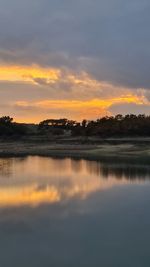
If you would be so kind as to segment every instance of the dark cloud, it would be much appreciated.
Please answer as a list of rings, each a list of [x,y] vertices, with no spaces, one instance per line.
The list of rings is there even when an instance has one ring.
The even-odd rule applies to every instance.
[[[124,103],[126,104],[122,103],[121,104],[117,104],[113,105],[109,108],[109,110],[113,115],[116,114],[120,114],[120,113],[124,115],[131,113],[134,114],[145,114],[150,115],[150,106],[148,103],[147,105],[145,104],[139,105],[135,103],[128,103],[130,104]]]
[[[35,0],[31,1],[27,0],[0,0],[0,55],[1,63],[13,63],[28,64],[35,63],[47,66],[54,66],[84,69],[88,71],[101,80],[106,80],[114,83],[132,87],[143,87],[150,88],[150,77],[149,73],[150,65],[150,48],[150,37],[149,30],[150,18],[149,14],[150,10],[150,2],[147,0],[126,0],[128,1],[120,0],[60,0]]]

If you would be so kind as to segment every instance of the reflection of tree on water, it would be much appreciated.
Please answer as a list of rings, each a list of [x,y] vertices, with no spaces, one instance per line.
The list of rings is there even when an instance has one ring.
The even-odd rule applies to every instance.
[[[70,168],[71,173],[72,172],[80,174],[81,172],[89,174],[99,176],[101,176],[101,178],[109,178],[109,176],[115,176],[115,178],[119,179],[136,180],[150,180],[150,166],[148,165],[131,164],[127,163],[121,163],[111,162],[107,163],[102,161],[92,161],[80,159],[77,160],[73,159],[59,159],[55,159],[52,165],[51,165],[49,161],[52,161],[52,158],[41,158],[39,159],[45,162],[45,160],[48,164],[45,167],[47,166],[48,171],[52,170],[52,167],[55,167],[53,171],[57,171],[56,167],[57,167],[58,162],[56,161],[59,161],[59,169],[60,171],[65,173],[65,175]],[[24,162],[25,164],[28,159],[28,156],[27,158],[21,157],[23,158],[0,158],[0,176],[3,177],[11,177],[14,171],[14,166],[19,163]],[[35,157],[33,163],[32,167],[33,166],[34,166],[35,161]],[[48,160],[47,162],[46,159]]]
[[[128,164],[118,163],[118,164],[114,162],[110,163],[105,163],[93,161],[86,161],[86,166],[89,173],[94,174],[107,178],[109,178],[109,176],[114,176],[118,179],[122,179],[124,178],[128,180],[135,180],[137,179],[142,180],[146,180],[144,179],[150,180],[150,166],[144,165]]]
[[[9,177],[12,173],[13,159],[11,158],[8,158],[4,159],[0,159],[0,175],[3,177]]]
[[[24,158],[0,158],[0,176],[3,177],[8,177],[8,178],[12,175],[13,171],[13,167],[14,163],[23,161],[26,159]]]
[[[78,159],[74,160],[71,160],[71,167],[74,172],[78,173],[82,172],[83,168],[84,160]]]
[[[112,166],[113,165],[107,166],[103,165],[102,168],[102,172],[103,176],[108,177],[110,175],[115,175],[115,177],[119,179],[121,178],[125,178],[131,180],[137,179],[142,180],[149,179],[150,181],[150,168],[148,167],[128,165],[116,166],[118,165]]]
[[[109,189],[115,186],[121,186],[131,184],[143,184],[150,179],[150,166],[146,165],[137,165],[112,162],[107,163],[100,161],[89,161],[82,159],[75,160],[70,158],[60,159],[56,159],[48,157],[34,157],[30,156],[25,158],[4,158],[0,159],[0,207],[28,205],[34,206],[39,205],[42,203],[48,203],[50,204],[63,201],[67,201],[71,199],[84,199],[96,192]],[[9,179],[5,179],[5,177],[9,177]]]

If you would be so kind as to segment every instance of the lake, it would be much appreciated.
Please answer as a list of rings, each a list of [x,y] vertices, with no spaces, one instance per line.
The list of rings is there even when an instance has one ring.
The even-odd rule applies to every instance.
[[[133,165],[113,162],[109,163],[82,160],[64,159],[57,159],[45,157],[33,157],[29,156],[24,158],[0,158],[0,266],[3,267],[118,267],[150,267],[150,166],[145,165]]]

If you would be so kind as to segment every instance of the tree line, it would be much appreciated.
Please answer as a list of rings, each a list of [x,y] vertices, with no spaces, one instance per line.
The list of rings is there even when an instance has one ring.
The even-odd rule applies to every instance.
[[[10,136],[14,135],[18,136],[34,134],[41,135],[49,134],[54,135],[60,135],[67,134],[77,136],[90,136],[111,137],[140,136],[150,136],[150,117],[143,114],[136,115],[132,114],[124,115],[119,114],[115,116],[107,116],[100,118],[96,120],[83,120],[82,122],[78,122],[73,120],[69,120],[65,118],[63,119],[49,119],[42,121],[37,125],[33,124],[33,125],[22,123],[18,123],[14,122],[13,118],[8,116],[4,116],[0,118],[0,136]]]

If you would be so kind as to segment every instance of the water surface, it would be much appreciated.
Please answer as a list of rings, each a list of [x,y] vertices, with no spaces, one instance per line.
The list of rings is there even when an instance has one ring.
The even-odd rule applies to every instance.
[[[5,267],[28,267],[85,267],[83,266],[107,267],[112,266],[117,267],[150,267],[150,166],[118,164],[114,163],[109,164],[93,161],[66,159],[55,159],[43,157],[27,157],[25,158],[8,158],[0,159],[0,266]]]

